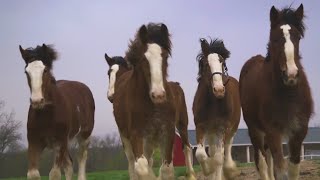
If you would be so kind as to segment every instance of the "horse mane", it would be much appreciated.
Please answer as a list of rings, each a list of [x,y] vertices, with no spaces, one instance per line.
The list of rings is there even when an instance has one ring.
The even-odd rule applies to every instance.
[[[169,34],[165,37],[161,31],[161,24],[150,23],[146,26],[147,28],[148,34],[148,38],[151,43],[155,43],[159,45],[166,50],[167,50],[169,55],[171,55],[171,46],[172,46],[170,38],[171,35]],[[134,40],[131,39],[129,43],[125,58],[132,64],[134,64],[140,60],[144,55],[144,50],[145,50],[142,42],[139,36],[139,31],[137,31],[135,35],[135,36]]]
[[[279,15],[280,19],[280,22],[284,22],[283,23],[292,25],[299,31],[301,36],[304,37],[305,27],[305,25],[303,19],[301,20],[298,19],[295,14],[295,10],[294,9],[290,7],[286,7],[281,10]],[[304,15],[303,17],[305,17]]]
[[[213,41],[210,37],[209,50],[209,54],[214,53],[216,53],[220,55],[225,61],[230,55],[230,51],[226,49],[222,40],[217,38],[213,39]],[[207,70],[207,65],[206,56],[201,50],[200,52],[197,56],[196,59],[198,63],[199,70],[198,72],[197,81],[200,82],[200,80],[204,71],[205,73]]]
[[[39,45],[35,48],[30,47],[25,50],[30,54],[30,59],[27,59],[29,62],[33,60],[41,60],[50,70],[52,67],[52,63],[57,59],[58,55],[56,51],[53,47],[53,45],[47,45],[43,44],[43,46],[39,46]]]

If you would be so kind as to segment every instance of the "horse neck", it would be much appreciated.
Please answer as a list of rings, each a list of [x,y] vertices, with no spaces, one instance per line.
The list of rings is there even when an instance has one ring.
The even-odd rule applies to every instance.
[[[133,88],[131,89],[135,92],[135,96],[140,97],[140,96],[144,97],[149,95],[149,85],[146,78],[145,77],[141,69],[135,67],[132,74],[130,83]]]

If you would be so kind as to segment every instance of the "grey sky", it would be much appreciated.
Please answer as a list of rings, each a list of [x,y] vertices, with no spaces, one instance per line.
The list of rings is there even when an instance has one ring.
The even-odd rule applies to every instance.
[[[189,114],[189,128],[194,129],[193,115],[191,110],[193,98],[197,85],[196,78],[198,69],[195,57],[200,49],[199,38],[211,36],[223,39],[227,48],[231,51],[231,56],[227,62],[229,70],[229,74],[238,79],[241,68],[245,61],[254,55],[259,54],[265,55],[269,32],[269,10],[273,4],[278,8],[289,6],[292,2],[288,0],[278,1],[274,0],[266,1],[247,0],[243,1],[214,1],[204,0],[198,1],[170,0],[152,1],[148,0],[138,1],[85,1],[73,0],[67,1],[63,0],[51,1],[33,0],[25,1],[12,0],[0,2],[0,48],[1,52],[0,69],[0,78],[1,90],[0,99],[7,101],[7,108],[16,110],[16,118],[24,122],[22,133],[26,133],[26,124],[30,93],[24,73],[25,64],[19,52],[18,45],[20,44],[25,48],[45,43],[54,45],[59,54],[59,58],[54,64],[53,73],[57,79],[77,80],[86,83],[91,89],[94,95],[96,104],[96,120],[94,134],[99,135],[111,132],[117,132],[117,128],[113,117],[112,106],[107,100],[107,64],[103,58],[106,51],[110,56],[119,55],[124,55],[129,41],[141,25],[150,22],[162,22],[167,25],[172,35],[173,49],[172,57],[169,61],[169,79],[180,82],[185,92]],[[305,23],[307,27],[305,38],[300,42],[302,61],[310,82],[315,103],[315,110],[316,114],[313,118],[310,125],[319,124],[320,100],[319,90],[320,63],[318,59],[319,47],[319,35],[320,0],[303,1],[306,15]],[[293,2],[293,8],[297,8],[302,1]],[[240,127],[246,127],[242,120]]]

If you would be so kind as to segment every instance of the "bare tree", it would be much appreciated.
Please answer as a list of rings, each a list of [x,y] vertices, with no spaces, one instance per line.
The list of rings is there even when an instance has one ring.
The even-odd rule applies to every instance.
[[[19,131],[19,130],[21,126],[21,122],[16,120],[14,110],[9,113],[5,112],[4,108],[5,106],[5,102],[1,100],[0,101],[0,156],[11,148],[13,148],[16,152],[16,148],[21,146],[19,141],[20,141],[22,137],[22,135]]]

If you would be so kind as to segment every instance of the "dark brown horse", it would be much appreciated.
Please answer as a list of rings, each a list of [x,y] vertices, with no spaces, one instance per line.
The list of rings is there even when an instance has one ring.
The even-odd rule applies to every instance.
[[[299,48],[300,39],[304,36],[304,29],[303,19],[304,15],[302,3],[296,11],[290,8],[285,8],[279,11],[273,6],[270,11],[271,28],[268,46],[268,52],[265,58],[260,55],[254,56],[245,63],[241,71],[240,78],[240,93],[244,119],[249,129],[249,133],[254,149],[255,161],[257,169],[262,179],[298,179],[301,149],[301,145],[307,133],[309,120],[313,112],[313,101],[311,95],[310,89],[305,72],[300,61]],[[289,153],[289,166],[288,173],[286,167],[287,165],[284,159],[282,145],[282,141],[284,137],[288,137]]]
[[[226,178],[233,178],[237,172],[236,165],[232,159],[231,153],[231,149],[234,135],[238,128],[241,110],[239,92],[238,81],[227,74],[226,59],[229,57],[230,53],[225,47],[223,42],[217,39],[211,40],[210,44],[204,39],[200,39],[202,52],[196,57],[199,64],[198,83],[198,87],[194,98],[193,107],[194,120],[196,127],[197,145],[196,156],[202,168],[203,172],[206,176],[210,175],[210,179],[223,179],[222,168]],[[209,151],[210,158],[207,155],[205,149],[205,138],[208,137]]]
[[[187,168],[187,179],[195,179],[195,174],[192,165],[192,153],[188,138],[187,129],[188,121],[187,110],[184,93],[178,82],[168,82],[168,85],[175,95],[174,97],[176,102],[175,105],[177,105],[176,110],[180,113],[180,118],[177,119],[176,126],[180,134],[180,136],[183,142],[183,146],[185,157],[186,164]],[[120,56],[110,57],[105,53],[105,58],[109,66],[108,77],[109,75],[109,81],[108,98],[112,103],[114,93],[116,93],[115,84],[116,80],[117,80],[124,74],[131,70],[131,66],[124,58]],[[152,167],[153,161],[152,156],[153,154],[154,144],[145,145],[145,151],[144,153],[148,160],[150,168]]]
[[[174,179],[174,171],[172,163],[172,157],[175,132],[175,123],[181,118],[186,118],[180,112],[178,102],[180,97],[175,95],[175,90],[171,89],[167,80],[167,76],[168,58],[171,53],[171,45],[170,36],[166,25],[162,24],[153,24],[151,23],[146,26],[144,25],[139,28],[134,40],[130,43],[128,51],[126,53],[126,59],[133,65],[133,70],[122,75],[116,82],[116,92],[113,99],[114,114],[129,163],[129,173],[131,179],[139,178],[140,179],[156,179],[151,168],[152,164],[150,160],[154,147],[160,145],[162,160],[162,165],[160,169],[160,179]]]
[[[72,180],[73,169],[72,160],[68,151],[68,143],[73,139],[77,139],[79,144],[78,160],[79,164],[78,180],[86,180],[85,172],[87,155],[87,149],[89,142],[89,138],[93,129],[94,123],[94,116],[95,106],[93,97],[89,88],[85,85],[79,82],[62,80],[56,81],[51,72],[53,62],[57,56],[55,50],[51,47],[44,44],[42,46],[38,46],[34,49],[30,48],[24,50],[21,46],[19,46],[21,54],[26,64],[25,71],[30,89],[31,93],[30,103],[27,126],[28,150],[28,158],[29,164],[27,178],[31,180],[41,180],[38,168],[40,155],[44,148],[49,148],[54,150],[55,157],[53,167],[49,174],[49,179],[61,179],[61,173],[60,169],[64,168],[65,175],[67,180]]]

